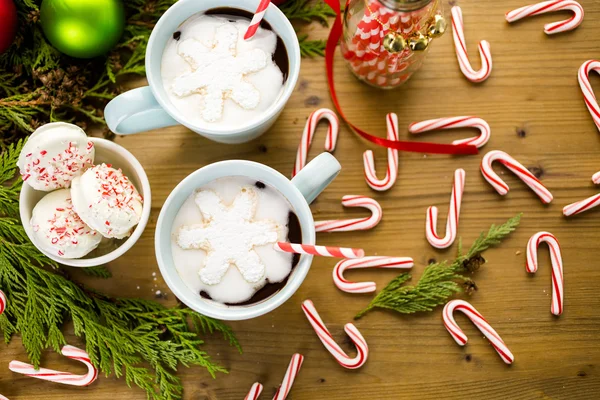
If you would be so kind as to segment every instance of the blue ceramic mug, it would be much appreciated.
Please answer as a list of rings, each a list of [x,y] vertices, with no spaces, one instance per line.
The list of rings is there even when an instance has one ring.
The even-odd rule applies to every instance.
[[[161,74],[161,60],[167,41],[183,22],[193,15],[213,9],[226,7],[240,9],[253,13],[260,0],[179,0],[163,14],[152,31],[147,47],[145,64],[148,86],[133,89],[116,97],[105,107],[105,118],[111,131],[121,135],[131,134],[180,124],[201,135],[217,142],[233,144],[247,142],[259,136],[271,127],[283,109],[296,85],[300,69],[300,50],[296,34],[288,19],[276,6],[270,4],[263,19],[271,25],[274,32],[282,39],[287,52],[289,64],[288,77],[277,100],[264,113],[261,117],[237,128],[219,129],[215,127],[199,126],[185,119],[170,101],[163,85]]]
[[[330,153],[322,153],[305,166],[291,181],[279,172],[267,166],[255,162],[240,160],[231,160],[214,163],[197,170],[180,182],[167,198],[161,210],[157,223],[155,235],[155,251],[160,271],[165,281],[173,293],[190,308],[204,315],[223,320],[243,320],[257,317],[273,310],[290,298],[301,285],[310,268],[314,256],[302,255],[298,263],[292,271],[285,286],[270,297],[249,305],[226,305],[204,298],[188,287],[179,274],[174,264],[171,248],[173,223],[182,205],[195,190],[218,178],[237,176],[242,176],[266,183],[278,190],[289,202],[300,223],[303,244],[315,244],[315,231],[314,222],[309,205],[335,178],[341,169],[339,162]]]

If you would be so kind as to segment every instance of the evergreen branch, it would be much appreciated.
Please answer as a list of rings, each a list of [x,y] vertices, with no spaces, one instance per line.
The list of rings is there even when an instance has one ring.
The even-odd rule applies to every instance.
[[[459,253],[456,259],[450,264],[446,262],[434,263],[426,267],[419,281],[414,285],[402,285],[411,278],[410,274],[404,273],[393,280],[374,298],[366,308],[358,313],[355,318],[360,318],[375,308],[387,309],[406,314],[431,311],[436,307],[447,302],[450,297],[462,290],[462,285],[468,288],[476,288],[474,282],[463,274],[469,272],[476,272],[486,261],[480,254],[490,247],[498,244],[512,232],[516,229],[520,221],[521,213],[499,226],[492,225],[488,232],[480,235],[465,255],[460,254],[461,244],[459,240]]]
[[[306,57],[313,58],[317,56],[324,56],[325,52],[326,42],[325,40],[308,40],[308,35],[304,34],[299,34],[298,37],[300,48],[301,56]]]
[[[321,0],[317,1],[316,3],[309,0],[289,0],[278,7],[284,13],[287,18],[291,20],[299,20],[307,22],[310,22],[314,20],[319,20],[323,25],[328,26],[328,17],[335,17],[335,12],[326,4]]]
[[[106,266],[97,266],[95,267],[91,267],[83,268],[81,269],[83,273],[89,276],[90,276],[98,278],[107,279],[112,277],[112,273],[110,271]]]
[[[182,366],[201,366],[214,378],[218,373],[228,373],[223,367],[214,362],[204,350],[202,337],[214,333],[221,333],[226,341],[240,350],[240,346],[230,328],[223,323],[198,314],[186,308],[166,308],[158,302],[138,299],[114,298],[99,293],[69,279],[67,272],[42,254],[31,244],[18,218],[18,196],[21,180],[15,177],[17,158],[25,142],[21,140],[8,146],[0,156],[0,285],[7,298],[7,308],[0,318],[0,328],[7,344],[15,334],[20,334],[23,345],[32,364],[38,368],[44,350],[50,348],[57,352],[67,342],[61,329],[66,320],[72,320],[75,335],[84,339],[87,351],[93,364],[107,375],[124,376],[128,385],[134,384],[145,390],[150,399],[181,399],[183,390],[182,382],[177,376],[177,370]],[[85,268],[85,273],[101,277],[111,276],[105,267]]]

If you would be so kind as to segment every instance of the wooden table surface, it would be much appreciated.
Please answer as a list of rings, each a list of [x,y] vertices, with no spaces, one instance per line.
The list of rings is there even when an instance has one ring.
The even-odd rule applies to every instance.
[[[487,251],[485,268],[473,276],[480,290],[468,299],[494,326],[517,358],[512,366],[505,365],[487,341],[463,315],[456,318],[471,340],[465,348],[459,348],[443,326],[440,308],[430,313],[408,317],[376,310],[355,323],[370,346],[369,361],[355,372],[341,368],[323,347],[299,308],[303,299],[312,299],[333,335],[351,355],[354,349],[342,329],[372,296],[345,294],[335,287],[330,276],[335,260],[317,258],[304,284],[287,303],[264,317],[231,324],[244,349],[242,356],[215,336],[207,338],[206,350],[231,371],[213,380],[202,368],[182,369],[186,399],[241,400],[255,380],[265,384],[264,398],[270,398],[281,380],[292,354],[298,352],[307,357],[289,398],[296,400],[331,399],[465,399],[600,399],[600,264],[597,257],[600,238],[600,209],[566,220],[561,207],[599,192],[589,178],[600,169],[600,137],[584,104],[577,80],[578,67],[586,60],[600,56],[600,0],[580,0],[586,14],[584,23],[576,31],[549,37],[543,33],[543,24],[567,16],[562,13],[538,17],[509,26],[504,20],[504,12],[525,4],[522,0],[486,1],[462,0],[466,35],[474,66],[480,65],[475,45],[482,39],[490,41],[494,64],[492,76],[483,84],[471,85],[459,71],[450,32],[434,43],[423,69],[398,91],[378,91],[355,81],[338,56],[336,66],[337,82],[344,109],[357,125],[385,137],[385,113],[398,113],[401,139],[406,139],[409,122],[445,116],[476,115],[489,122],[493,136],[482,152],[503,149],[537,174],[554,195],[553,203],[545,207],[527,186],[501,167],[497,168],[512,188],[508,196],[500,197],[478,172],[482,155],[463,157],[401,153],[398,182],[389,192],[372,192],[363,179],[362,151],[373,148],[380,172],[384,171],[386,151],[362,141],[342,125],[336,156],[344,167],[339,177],[311,206],[316,220],[363,215],[361,210],[343,210],[340,202],[343,194],[369,195],[381,202],[384,212],[383,220],[373,231],[317,235],[320,243],[363,247],[368,254],[414,257],[413,275],[418,277],[430,260],[453,259],[457,245],[440,252],[426,242],[424,228],[426,207],[440,206],[440,226],[443,230],[454,169],[466,169],[466,186],[458,232],[468,246],[481,231],[523,212],[521,227],[498,248]],[[154,298],[156,289],[166,293],[165,304],[175,304],[175,298],[161,278],[154,255],[154,232],[159,211],[170,191],[187,175],[206,164],[229,159],[246,159],[264,163],[289,176],[306,116],[317,107],[332,107],[327,90],[323,59],[305,59],[296,91],[275,126],[262,137],[244,145],[219,145],[180,127],[114,139],[138,157],[149,177],[153,193],[151,218],[143,236],[129,253],[109,266],[115,277],[107,281],[87,279],[89,285],[114,295]],[[101,377],[89,388],[72,388],[19,376],[4,368],[0,370],[0,392],[12,399],[44,398],[145,399],[145,393],[119,379]],[[525,273],[525,247],[530,236],[543,229],[555,233],[562,246],[565,269],[565,312],[559,319],[550,314],[551,270],[547,248],[540,250],[540,270],[534,277]],[[375,280],[380,289],[399,272],[363,270],[347,274],[354,280]],[[18,337],[0,353],[1,363],[26,358]],[[474,133],[468,129],[428,134],[427,139],[447,142]],[[79,369],[49,351],[44,362],[50,367]],[[319,129],[310,157],[322,152],[323,128]],[[304,27],[314,37],[326,37],[325,28],[315,25]],[[67,337],[72,344],[83,344],[70,333]],[[591,82],[600,90],[600,80],[594,75]]]

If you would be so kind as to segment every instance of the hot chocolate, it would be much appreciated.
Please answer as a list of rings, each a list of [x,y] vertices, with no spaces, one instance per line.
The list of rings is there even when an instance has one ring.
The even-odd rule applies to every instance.
[[[216,9],[209,12],[195,15],[187,19],[169,39],[162,56],[161,73],[165,89],[172,103],[187,121],[197,125],[220,129],[232,129],[249,124],[260,117],[280,96],[287,73],[288,65],[287,53],[282,42],[267,24],[263,24],[256,34],[251,40],[245,41],[243,37],[250,21],[249,15],[241,10],[227,9]]]
[[[291,254],[275,252],[273,243],[280,241],[298,241],[301,235],[299,223],[288,201],[274,188],[262,182],[258,182],[246,177],[229,177],[217,179],[198,189],[185,201],[174,220],[171,245],[174,265],[185,284],[200,296],[225,304],[244,304],[253,303],[268,297],[283,287],[298,259]]]

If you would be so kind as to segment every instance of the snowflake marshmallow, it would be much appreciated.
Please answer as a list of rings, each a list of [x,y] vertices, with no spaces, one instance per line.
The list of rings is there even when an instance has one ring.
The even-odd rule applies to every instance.
[[[265,266],[253,247],[277,242],[280,228],[276,222],[269,220],[254,220],[258,199],[258,193],[251,187],[244,187],[229,206],[224,204],[221,198],[212,190],[199,190],[195,196],[195,202],[201,212],[203,219],[203,224],[180,227],[176,239],[178,245],[184,249],[201,249],[207,253],[203,266],[199,272],[201,280],[208,285],[215,285],[219,283],[231,265],[235,265],[248,283],[256,283],[265,277]]]
[[[176,78],[173,83],[172,90],[175,95],[182,97],[195,93],[201,93],[204,98],[204,108],[201,115],[206,122],[215,122],[221,119],[225,99],[229,98],[244,109],[253,109],[257,107],[260,101],[260,92],[250,83],[244,79],[246,75],[256,72],[265,68],[267,64],[267,55],[262,49],[254,49],[240,53],[237,50],[239,31],[234,25],[224,24],[215,29],[215,36],[209,48],[196,39],[187,39],[178,44],[178,53],[189,63],[193,70]]]

